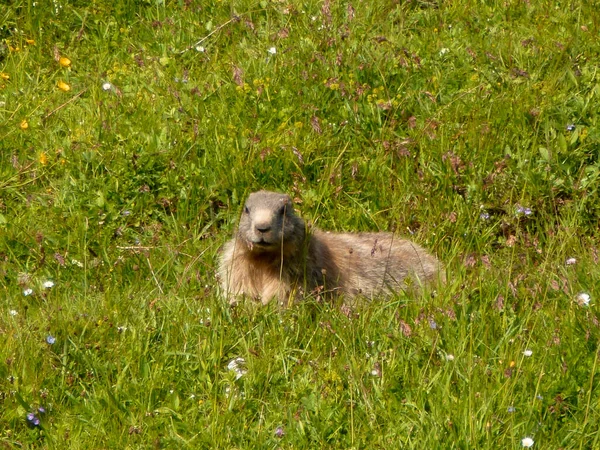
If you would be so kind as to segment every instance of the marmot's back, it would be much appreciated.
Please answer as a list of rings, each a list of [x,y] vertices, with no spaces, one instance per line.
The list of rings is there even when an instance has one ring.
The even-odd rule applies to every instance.
[[[352,296],[360,294],[369,297],[400,290],[406,287],[406,278],[409,277],[419,284],[426,284],[437,280],[441,267],[440,262],[419,245],[388,233],[331,233],[317,230],[313,236],[313,240],[318,243],[316,246],[326,247],[331,258],[330,262],[326,260],[321,262],[324,267],[331,266],[331,270],[337,275],[337,287],[346,294]]]
[[[219,272],[222,288],[231,299],[241,295],[259,298],[264,304],[273,298],[287,303],[291,296],[297,297],[315,290],[343,294],[350,297],[361,295],[368,297],[387,294],[404,288],[409,277],[421,284],[443,279],[442,267],[438,260],[419,245],[387,233],[331,233],[314,229],[307,234],[304,221],[295,214],[290,197],[284,194],[265,191],[260,191],[250,195],[245,205],[236,236],[224,246],[220,260]]]

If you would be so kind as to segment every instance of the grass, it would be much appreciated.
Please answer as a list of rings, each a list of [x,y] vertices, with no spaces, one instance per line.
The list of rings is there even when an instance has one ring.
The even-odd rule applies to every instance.
[[[14,0],[0,7],[0,438],[4,448],[522,448],[522,439],[532,437],[535,448],[589,449],[600,447],[598,392],[598,274],[600,57],[598,1],[412,2],[248,1],[39,2]],[[291,193],[303,217],[329,230],[393,230],[431,248],[447,266],[449,282],[440,291],[356,306],[306,302],[283,311],[246,302],[232,309],[220,295],[214,275],[219,246],[232,235],[245,195],[262,187]],[[589,306],[575,300],[581,291],[592,297]]]

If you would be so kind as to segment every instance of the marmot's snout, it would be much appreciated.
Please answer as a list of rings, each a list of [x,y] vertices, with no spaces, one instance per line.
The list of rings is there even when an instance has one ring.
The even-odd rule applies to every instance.
[[[240,224],[239,232],[246,242],[250,251],[255,252],[260,252],[273,250],[281,246],[282,242],[282,234],[284,226],[283,219],[289,207],[291,208],[289,197],[280,195],[270,198],[270,196],[258,196],[251,194],[246,203]]]

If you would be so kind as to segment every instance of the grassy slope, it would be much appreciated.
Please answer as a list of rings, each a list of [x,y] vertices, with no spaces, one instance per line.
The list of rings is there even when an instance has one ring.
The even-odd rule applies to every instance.
[[[0,8],[0,229],[0,441],[6,446],[93,448],[155,446],[174,447],[299,447],[514,448],[531,435],[540,448],[591,448],[599,446],[597,347],[600,334],[595,296],[598,291],[597,240],[600,171],[598,2],[353,2],[351,6],[330,2],[168,2],[48,2],[15,1]],[[450,282],[436,295],[373,303],[354,310],[308,302],[283,312],[247,304],[231,310],[215,289],[214,264],[219,245],[230,236],[246,193],[264,186],[293,193],[303,215],[329,230],[396,230],[433,249],[448,266]],[[248,372],[238,380],[226,364],[235,357],[245,357]],[[40,427],[28,428],[25,415],[39,406],[47,408]],[[572,300],[582,290],[593,297],[588,308]],[[61,67],[55,57],[68,56],[72,67]],[[65,93],[56,86],[61,80],[72,88]],[[205,36],[201,52],[192,45]]]

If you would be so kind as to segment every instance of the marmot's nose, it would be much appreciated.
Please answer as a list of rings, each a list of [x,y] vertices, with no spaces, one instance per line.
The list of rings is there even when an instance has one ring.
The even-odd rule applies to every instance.
[[[270,231],[271,229],[271,225],[268,223],[263,223],[259,224],[256,224],[255,227],[258,232],[262,233],[266,233]]]

